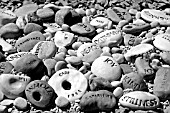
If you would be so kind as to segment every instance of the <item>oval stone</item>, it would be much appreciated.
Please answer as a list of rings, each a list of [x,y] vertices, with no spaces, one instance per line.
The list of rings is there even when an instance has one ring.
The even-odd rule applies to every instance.
[[[170,86],[169,88],[170,84],[170,68],[168,67],[161,67],[156,73],[156,75],[154,81],[153,93],[157,96],[162,100],[170,99]]]
[[[104,17],[97,17],[93,19],[90,21],[90,23],[91,25],[98,28],[102,28],[108,25],[108,24],[110,20],[108,18]]]
[[[49,21],[47,22],[51,21],[54,21],[54,16],[55,14],[53,10],[49,8],[40,8],[42,9],[38,9],[36,13],[38,17],[39,16],[43,21]]]
[[[92,40],[92,42],[101,46],[101,47],[108,46],[110,42],[111,43],[112,42],[116,44],[117,45],[121,43],[123,38],[122,37],[122,32],[118,30],[113,29],[111,30],[107,30],[103,32],[102,32],[95,36]]]
[[[124,89],[133,89],[135,91],[142,91],[147,90],[147,86],[143,79],[143,77],[139,74],[135,72],[131,72],[127,74],[126,74],[121,78],[122,80],[122,85]]]
[[[36,55],[39,57],[37,58],[43,59],[52,58],[55,54],[57,50],[57,47],[56,47],[54,42],[50,41],[41,41],[37,43],[31,51],[31,53]]]
[[[92,64],[91,69],[92,73],[96,75],[97,76],[101,77],[109,81],[111,81],[118,80],[121,76],[121,70],[120,66],[112,57],[106,56],[101,56],[97,58],[97,60],[96,58]]]
[[[27,23],[24,28],[24,34],[26,34],[26,35],[34,31],[40,31],[40,33],[43,29],[43,27],[35,23]]]
[[[25,52],[29,51],[40,41],[45,41],[45,37],[42,33],[38,31],[33,31],[35,32],[32,32],[27,35],[23,37],[18,39],[16,42],[15,46],[17,49],[17,51],[24,52],[25,50]]]
[[[147,21],[151,22],[156,21],[157,21],[161,24],[159,25],[168,26],[170,25],[170,16],[168,15],[164,12],[159,10],[153,9],[143,9],[141,12],[141,17]]]
[[[159,108],[160,101],[158,97],[148,92],[138,91],[135,91],[128,93],[122,96],[119,100],[120,104],[125,107],[127,107],[131,109],[149,110],[156,109],[158,106]]]
[[[170,42],[170,34],[165,33],[163,34],[159,34],[155,36],[155,40],[153,42],[154,46],[159,49],[165,51],[170,51],[170,46],[169,48]]]
[[[154,46],[150,45],[152,44],[149,44],[145,43],[147,44],[144,43],[142,44],[141,44],[134,46],[129,50],[128,49],[127,53],[124,54],[125,58],[127,58],[133,56],[142,54],[150,51],[153,50]]]
[[[13,65],[9,62],[5,61],[7,62],[0,62],[0,74],[4,73],[5,74],[10,73],[12,71],[13,67]]]
[[[77,56],[81,58],[83,62],[84,61],[90,63],[91,63],[97,58],[101,55],[102,51],[102,50],[98,45],[91,43],[84,43],[86,44],[82,44],[78,49],[77,52]]]
[[[95,33],[95,28],[91,25],[88,23],[78,23],[70,27],[73,32],[83,36],[93,36]]]

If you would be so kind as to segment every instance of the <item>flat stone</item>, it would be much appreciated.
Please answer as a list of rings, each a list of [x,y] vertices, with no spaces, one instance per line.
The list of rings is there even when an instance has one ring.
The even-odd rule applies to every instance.
[[[109,18],[115,23],[119,23],[121,20],[121,18],[116,14],[117,13],[112,10],[114,9],[108,8],[106,12],[108,17]]]
[[[14,99],[20,96],[23,96],[24,95],[24,91],[27,85],[30,81],[31,80],[30,77],[26,76],[22,76],[11,74],[1,74],[0,79],[0,86],[1,90],[6,97],[12,99]]]
[[[153,41],[153,45],[157,48],[164,51],[170,51],[169,45],[170,43],[170,34],[164,33],[163,34],[159,34],[154,37],[156,39]]]
[[[122,74],[120,66],[112,57],[106,56],[101,56],[96,59],[94,61],[91,66],[91,70],[94,75],[95,73],[95,75],[103,78],[111,82],[111,81],[118,80],[121,76],[121,72]]]
[[[5,39],[17,39],[21,36],[22,36],[21,30],[19,28],[15,23],[9,23],[5,25],[0,28],[0,36]]]
[[[21,8],[16,9],[14,13],[18,16],[24,16],[30,13],[32,13],[36,12],[37,8],[38,10],[38,5],[36,4],[27,4],[20,7]]]
[[[92,40],[92,42],[101,46],[102,47],[110,45],[108,44],[112,42],[116,45],[119,45],[122,41],[123,37],[122,36],[122,32],[118,30],[112,29],[111,30],[107,30],[96,35]]]
[[[49,23],[49,21],[53,22],[54,20],[55,14],[53,10],[49,8],[40,8],[42,9],[38,9],[36,12],[37,15],[44,21],[48,21]]]
[[[141,17],[147,21],[151,22],[156,21],[157,21],[161,24],[159,25],[168,26],[170,25],[170,16],[168,15],[164,12],[159,10],[153,9],[143,9],[141,12]]]
[[[27,23],[24,28],[24,34],[26,35],[34,31],[40,31],[40,33],[43,29],[43,27],[42,26],[35,23]]]
[[[133,91],[135,92],[131,92],[124,95],[119,99],[120,104],[125,107],[127,107],[131,109],[142,110],[148,110],[157,109],[155,108],[159,107],[160,103],[160,101],[158,97],[148,92],[138,91]]]
[[[135,72],[130,72],[132,73],[125,74],[122,79],[122,84],[124,89],[128,89],[129,88],[134,90],[135,91],[147,91],[147,86],[143,79],[143,77],[139,74]]]
[[[62,69],[58,71],[54,74],[53,75],[49,80],[48,83],[55,91],[55,92],[58,96],[62,96],[66,98],[71,102],[76,100],[82,97],[85,92],[87,89],[88,84],[87,81],[86,77],[80,72],[74,69]]]
[[[93,19],[90,21],[90,23],[91,25],[98,28],[103,28],[107,26],[110,20],[108,18],[104,17],[97,17]]]
[[[55,95],[53,88],[46,82],[41,80],[35,80],[31,82],[26,86],[25,91],[26,96],[29,102],[31,102],[34,106],[39,108],[44,109],[48,107],[53,104]]]
[[[7,42],[2,38],[0,38],[0,45],[2,46],[2,50],[5,51],[9,51],[13,49],[13,46]]]
[[[78,48],[77,52],[77,56],[81,58],[83,62],[84,61],[90,63],[92,63],[95,59],[99,57],[102,52],[102,50],[98,45],[91,43],[87,43],[83,44]]]
[[[160,98],[162,100],[168,99],[170,98],[169,94],[170,96],[169,84],[170,78],[169,74],[170,76],[170,68],[168,67],[161,67],[156,73],[156,75],[154,81],[153,94],[154,94]]]
[[[88,23],[78,23],[74,25],[73,25],[70,27],[72,32],[73,32],[80,35],[85,36],[94,36],[94,35],[96,32],[94,27]]]
[[[65,47],[71,45],[75,40],[74,34],[66,31],[57,31],[55,34],[54,39],[55,45],[58,47]]]
[[[93,112],[97,110],[98,112],[98,110],[105,111],[109,111],[113,110],[116,104],[116,100],[114,95],[112,95],[114,94],[106,90],[101,90],[99,91],[90,91],[84,94],[80,101],[80,109],[87,112],[92,112],[93,110]]]
[[[38,56],[38,58],[42,59],[46,59],[54,57],[56,53],[57,49],[57,48],[54,42],[52,41],[41,41],[39,42],[35,45],[31,51],[31,53]]]
[[[0,10],[0,27],[1,27],[9,23],[12,23],[16,21],[17,17],[12,11],[8,10]]]
[[[14,68],[17,72],[21,72],[28,75],[30,77],[31,77],[32,80],[37,79],[41,79],[41,78],[47,71],[47,70],[42,60],[37,57],[36,55],[31,54],[27,54],[23,56],[22,56],[17,60],[15,66],[14,64]]]
[[[124,63],[120,64],[120,65],[122,72],[124,75],[133,71],[129,64],[125,64]]]
[[[78,65],[82,64],[82,59],[80,57],[74,56],[68,56],[70,57],[66,57],[65,60],[66,62],[72,65]]]
[[[137,67],[137,72],[144,77],[146,77],[154,74],[154,70],[150,67],[149,61],[146,60],[141,58],[142,57],[138,57],[137,59],[136,57],[135,64],[136,69]]]
[[[31,50],[37,43],[41,41],[45,41],[45,37],[42,33],[38,31],[33,31],[35,32],[32,32],[25,36],[21,38],[20,38],[16,41],[15,46],[17,49],[17,51],[22,52],[20,51],[24,52],[25,51],[26,52]]]
[[[161,58],[162,58],[164,62],[170,65],[170,52],[162,52],[159,54]]]

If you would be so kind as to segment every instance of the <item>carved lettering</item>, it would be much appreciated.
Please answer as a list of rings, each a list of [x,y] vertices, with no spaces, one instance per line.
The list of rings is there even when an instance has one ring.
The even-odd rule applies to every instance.
[[[115,62],[113,60],[109,58],[108,58],[105,60],[103,61],[111,65],[111,67],[117,66]]]
[[[99,49],[101,48],[97,45],[92,45],[82,50],[80,53],[84,56],[88,54],[92,51],[94,51],[98,49]]]
[[[65,74],[69,74],[69,71],[65,71],[60,73],[59,72],[59,76],[61,76]]]

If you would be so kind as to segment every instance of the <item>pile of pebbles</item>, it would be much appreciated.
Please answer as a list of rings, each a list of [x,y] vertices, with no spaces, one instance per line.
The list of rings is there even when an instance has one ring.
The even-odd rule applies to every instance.
[[[170,18],[170,1],[166,0],[75,0],[1,0],[0,3],[0,113],[95,113],[170,113],[170,106],[169,102],[170,96]]]

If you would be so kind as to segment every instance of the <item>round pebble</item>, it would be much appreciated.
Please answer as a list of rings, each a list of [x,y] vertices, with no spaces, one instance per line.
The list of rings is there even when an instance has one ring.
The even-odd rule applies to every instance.
[[[28,103],[26,99],[21,97],[17,97],[14,101],[13,103],[16,108],[20,110],[24,110],[27,109],[28,105]]]

